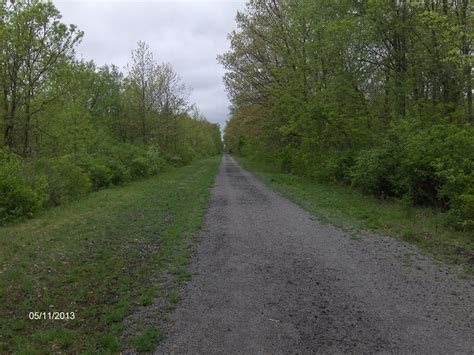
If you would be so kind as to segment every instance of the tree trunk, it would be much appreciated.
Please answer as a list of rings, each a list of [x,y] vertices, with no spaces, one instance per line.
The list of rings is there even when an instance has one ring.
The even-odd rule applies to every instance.
[[[468,12],[469,0],[461,0],[459,12],[459,19],[462,30],[461,43],[461,53],[465,56],[466,60],[466,65],[464,69],[464,75],[467,104],[466,115],[466,121],[469,125],[473,123],[472,100],[472,69],[469,61],[470,57],[471,48],[470,47],[470,42],[467,35],[471,29],[468,26]]]
[[[143,86],[142,85],[141,111],[142,121],[141,119],[142,125],[142,135],[143,143],[146,145],[148,143],[146,127],[146,94],[145,90],[146,90],[145,84],[146,83],[142,82]]]
[[[30,123],[31,119],[30,106],[30,98],[28,98],[25,103],[25,121],[23,135],[23,151],[22,155],[25,159],[26,158],[30,155]]]
[[[14,144],[14,138],[13,133],[15,126],[15,122],[16,110],[17,106],[16,99],[12,93],[12,99],[8,112],[8,116],[5,123],[5,128],[4,135],[5,143],[9,148],[13,150],[15,149]]]
[[[12,141],[11,136],[12,138],[13,125],[11,121],[9,111],[8,96],[8,92],[6,87],[4,87],[3,94],[3,104],[4,102],[3,108],[4,132],[4,144],[11,148],[12,144]]]

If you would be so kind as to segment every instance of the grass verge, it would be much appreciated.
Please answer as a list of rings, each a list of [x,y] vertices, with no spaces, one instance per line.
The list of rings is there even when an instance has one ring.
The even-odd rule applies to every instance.
[[[236,157],[237,161],[244,167],[251,171],[265,183],[318,218],[323,222],[328,222],[347,229],[355,228],[374,231],[383,234],[397,237],[416,245],[439,261],[463,265],[467,273],[474,273],[474,237],[472,233],[456,231],[443,224],[444,217],[440,212],[433,209],[410,206],[400,201],[384,201],[364,194],[350,187],[320,182],[307,178],[279,172],[267,164],[244,158]]]
[[[45,353],[60,352],[75,353],[116,352],[129,345],[142,349],[149,348],[162,337],[157,329],[149,328],[131,344],[121,344],[119,335],[124,331],[122,320],[132,313],[136,305],[147,306],[157,293],[151,281],[156,273],[178,273],[190,261],[189,250],[191,237],[201,226],[208,196],[220,159],[216,157],[197,162],[130,185],[100,191],[70,205],[47,211],[30,221],[0,228],[0,353]],[[74,312],[75,320],[50,320],[48,312]],[[29,320],[29,312],[46,312],[39,320]],[[174,301],[176,294],[164,295]],[[178,274],[176,282],[182,281]]]

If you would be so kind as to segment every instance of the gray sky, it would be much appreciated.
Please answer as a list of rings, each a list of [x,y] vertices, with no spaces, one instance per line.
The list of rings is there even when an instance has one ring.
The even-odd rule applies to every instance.
[[[98,65],[114,64],[123,70],[130,58],[130,50],[136,47],[137,41],[142,40],[148,43],[157,61],[171,63],[186,85],[192,89],[191,100],[210,121],[220,123],[222,129],[228,116],[229,103],[222,80],[223,68],[216,62],[216,56],[228,50],[229,44],[226,35],[236,27],[234,19],[237,9],[244,9],[245,0],[177,0],[173,1],[153,0],[144,1],[128,0],[52,0],[63,15],[63,22],[77,25],[85,34],[82,42],[77,50],[77,56],[86,60],[93,59]]]

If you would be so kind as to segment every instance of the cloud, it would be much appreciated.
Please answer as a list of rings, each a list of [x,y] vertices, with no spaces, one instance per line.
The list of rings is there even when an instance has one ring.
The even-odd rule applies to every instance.
[[[187,86],[193,89],[191,99],[211,122],[219,122],[222,128],[228,116],[229,103],[222,80],[224,69],[216,62],[216,56],[228,50],[229,46],[227,34],[236,28],[234,19],[237,11],[245,7],[245,0],[198,0],[152,1],[116,0],[112,1],[102,0],[58,0],[53,1],[62,14],[64,23],[73,23],[86,33],[77,51],[78,57],[87,60],[94,60],[98,65],[114,64],[123,70],[130,59],[130,53],[139,40],[147,42],[154,54],[155,59],[159,62],[170,62]]]

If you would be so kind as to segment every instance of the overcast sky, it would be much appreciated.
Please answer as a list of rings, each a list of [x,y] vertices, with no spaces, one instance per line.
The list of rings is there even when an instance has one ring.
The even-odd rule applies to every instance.
[[[227,34],[236,28],[234,18],[238,9],[244,9],[245,0],[147,0],[143,1],[131,0],[52,0],[63,16],[63,22],[77,25],[85,34],[82,42],[77,49],[77,56],[86,60],[93,59],[98,65],[114,64],[123,70],[125,66],[130,60],[130,52],[139,40],[147,42],[158,62],[169,62],[182,78],[185,84],[192,89],[191,100],[210,121],[219,123],[223,129],[227,117],[229,103],[222,80],[223,70],[216,60],[216,56],[228,50],[229,46]]]

